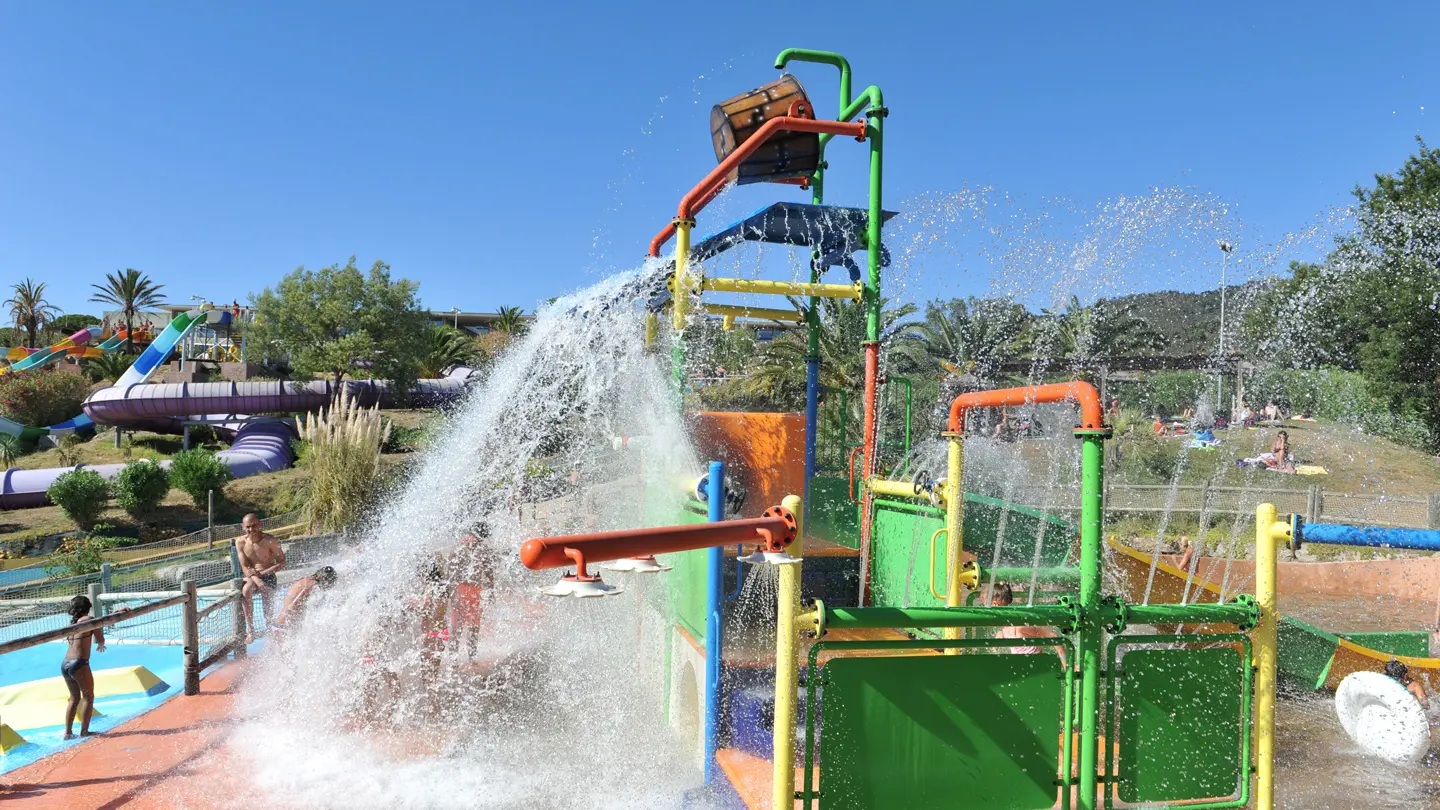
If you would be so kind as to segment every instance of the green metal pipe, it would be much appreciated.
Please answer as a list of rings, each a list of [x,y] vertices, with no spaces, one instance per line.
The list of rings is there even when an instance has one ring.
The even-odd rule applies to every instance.
[[[903,446],[904,453],[908,458],[912,442],[912,437],[913,385],[911,380],[905,377],[889,376],[886,380],[887,385],[892,382],[904,383],[905,389],[904,441]]]
[[[1038,583],[1047,583],[1075,585],[1081,581],[1081,570],[1073,567],[1044,567],[1037,569],[1026,567],[997,567],[995,568],[982,568],[980,572],[980,581],[986,581],[993,577],[996,582],[1017,583],[1029,583],[1033,580]]]
[[[1073,609],[1056,605],[1035,606],[918,608],[826,608],[825,619],[827,629],[856,629],[1027,626],[1067,628],[1076,620]]]
[[[775,68],[783,70],[791,60],[833,65],[840,70],[840,99],[837,109],[837,116],[851,106],[852,73],[848,60],[840,54],[832,52],[798,48],[786,48],[776,57]],[[819,204],[823,195],[823,160],[825,146],[834,135],[821,134],[819,140],[820,148],[821,168],[817,170],[812,182],[815,203]],[[850,118],[836,118],[846,121]]]
[[[1127,606],[1127,620],[1130,625],[1209,624],[1228,624],[1243,627],[1252,626],[1257,617],[1252,607],[1235,604],[1175,605],[1154,604]]]
[[[1080,607],[1082,612],[1077,644],[1081,670],[1079,771],[1078,775],[1079,791],[1077,806],[1080,810],[1095,810],[1097,799],[1098,718],[1101,712],[1099,697],[1103,632],[1100,604],[1102,581],[1101,519],[1103,484],[1103,449],[1104,433],[1082,433],[1081,554]]]

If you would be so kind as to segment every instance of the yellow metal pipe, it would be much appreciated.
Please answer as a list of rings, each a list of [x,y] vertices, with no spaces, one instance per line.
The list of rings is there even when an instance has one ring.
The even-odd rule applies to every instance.
[[[1276,506],[1263,502],[1256,507],[1256,596],[1261,612],[1261,620],[1254,633],[1253,653],[1255,658],[1255,741],[1256,771],[1255,810],[1274,810],[1274,755],[1278,644],[1277,581],[1278,542],[1291,539],[1292,530],[1288,522],[1278,522]]]
[[[791,808],[794,803],[796,724],[799,665],[799,630],[797,624],[800,608],[801,563],[780,565],[778,582],[774,717],[772,740],[774,756],[772,786],[772,808]],[[782,505],[794,514],[799,524],[795,538],[787,550],[792,557],[803,557],[804,530],[802,498],[792,495],[782,499]]]
[[[879,496],[912,499],[928,500],[928,496],[924,491],[916,492],[916,486],[913,482],[871,478],[866,485],[873,494]]]
[[[947,432],[941,435],[948,439],[947,464],[947,476],[944,488],[946,497],[947,561],[948,571],[946,597],[946,607],[958,607],[963,605],[962,585],[963,558],[963,434]],[[948,639],[961,639],[962,629],[956,627],[944,629],[944,637]],[[954,655],[960,652],[960,648],[952,647],[945,650],[946,654]]]
[[[715,304],[704,304],[702,308],[707,314],[731,317],[753,318],[757,319],[796,323],[804,323],[804,315],[794,310]]]
[[[645,318],[645,332],[644,337],[645,345],[649,347],[654,345],[658,335],[658,328],[659,317],[656,312],[647,312]]]
[[[688,274],[688,262],[691,245],[691,230],[695,223],[695,220],[678,218],[672,221],[676,229],[676,245],[674,281],[672,292],[672,320],[674,329],[680,331],[684,330],[690,307],[690,296],[693,291],[694,285]]]
[[[832,298],[860,299],[862,294],[862,284],[856,283],[851,285],[723,278],[706,278],[701,283],[701,288],[706,291],[804,296]]]
[[[722,319],[722,330],[728,332],[733,331],[735,327],[735,315],[724,315]]]

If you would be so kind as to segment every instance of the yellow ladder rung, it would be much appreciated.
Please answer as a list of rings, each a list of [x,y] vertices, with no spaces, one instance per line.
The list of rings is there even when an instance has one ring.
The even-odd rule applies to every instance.
[[[708,291],[739,293],[750,293],[850,299],[859,299],[862,295],[862,285],[858,282],[850,285],[722,278],[707,278],[702,281],[702,289]]]

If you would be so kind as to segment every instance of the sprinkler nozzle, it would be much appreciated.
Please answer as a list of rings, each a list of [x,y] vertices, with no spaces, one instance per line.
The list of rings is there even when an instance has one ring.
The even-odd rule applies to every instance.
[[[653,555],[649,556],[617,559],[601,565],[602,569],[618,572],[649,574],[660,573],[669,570],[673,567],[659,563]]]
[[[541,593],[549,596],[560,597],[572,596],[582,598],[618,595],[624,589],[607,585],[597,576],[578,576],[574,574],[566,574],[553,586],[541,589]]]

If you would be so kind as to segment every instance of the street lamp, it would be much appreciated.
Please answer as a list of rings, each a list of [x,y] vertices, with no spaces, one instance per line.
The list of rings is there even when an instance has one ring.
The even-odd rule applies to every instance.
[[[1217,244],[1222,253],[1222,270],[1220,290],[1219,347],[1219,367],[1217,371],[1217,391],[1216,408],[1219,412],[1223,407],[1223,384],[1225,348],[1224,340],[1228,257],[1235,251],[1233,244],[1223,240]]]
[[[452,307],[451,311],[454,316],[454,328],[458,330],[458,316],[461,310],[457,305],[456,307]]]

